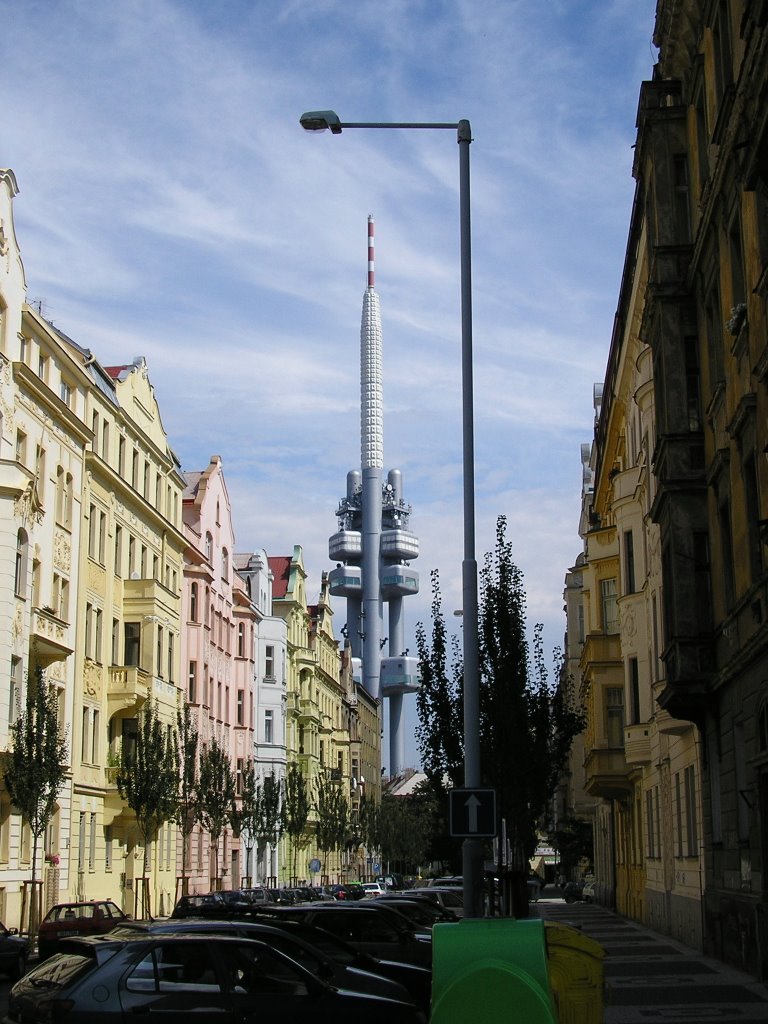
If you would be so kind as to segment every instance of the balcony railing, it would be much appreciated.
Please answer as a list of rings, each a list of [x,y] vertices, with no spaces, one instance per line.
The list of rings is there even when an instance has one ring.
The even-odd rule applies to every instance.
[[[148,673],[137,667],[129,666],[114,666],[109,668],[108,689],[108,711],[110,716],[120,710],[140,707],[148,698],[151,679]]]

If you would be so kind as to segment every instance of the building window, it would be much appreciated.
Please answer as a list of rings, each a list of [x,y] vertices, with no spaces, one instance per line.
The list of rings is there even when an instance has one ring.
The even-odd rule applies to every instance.
[[[245,625],[239,622],[238,627],[237,653],[240,658],[245,657]]]
[[[140,623],[136,622],[125,622],[124,627],[124,662],[125,666],[129,666],[138,667],[140,663],[140,642],[141,634]]]
[[[606,730],[608,746],[612,748],[624,748],[624,692],[623,687],[607,687],[605,693],[606,705],[605,709],[606,717]]]
[[[18,657],[12,656],[11,661],[10,682],[8,716],[9,725],[13,725],[17,718],[20,712],[22,681],[22,660]]]
[[[628,663],[629,689],[631,704],[631,724],[639,724],[642,720],[640,706],[639,672],[638,659],[635,657],[630,657]]]
[[[730,503],[728,498],[724,497],[718,505],[718,522],[719,528],[722,565],[722,573],[723,591],[726,610],[731,610],[734,600],[734,575]]]
[[[686,832],[687,844],[686,853],[688,857],[696,857],[698,853],[698,834],[696,808],[696,797],[695,770],[693,765],[689,765],[684,772],[686,819]]]
[[[213,538],[210,532],[207,532],[205,536],[205,556],[209,564],[213,562]]]
[[[275,681],[275,650],[273,645],[266,645],[265,650],[265,679],[271,681]]]
[[[237,758],[236,765],[236,776],[235,780],[236,784],[236,796],[241,796],[243,792],[244,758]]]
[[[14,591],[17,597],[26,598],[29,547],[28,536],[25,530],[19,529],[17,533],[16,546]]]
[[[624,531],[624,560],[625,582],[625,594],[630,594],[634,593],[636,589],[635,568],[634,543],[633,531],[631,530]]]
[[[188,682],[188,701],[193,704],[196,703],[197,663],[196,661],[189,661]]]
[[[70,384],[62,378],[60,385],[60,396],[61,400],[67,407],[71,407],[72,401],[72,389]]]
[[[244,715],[244,709],[245,691],[242,689],[237,689],[236,722],[237,726],[242,726],[245,724]]]
[[[112,826],[105,826],[104,831],[105,853],[105,871],[112,871],[113,861],[113,843],[114,839]]]
[[[222,579],[226,581],[230,580],[229,579],[229,554],[227,549],[223,547],[222,552]]]
[[[266,709],[264,715],[264,742],[267,744],[273,744],[273,709]]]
[[[123,576],[122,565],[122,554],[123,534],[122,527],[116,524],[114,538],[114,574],[119,578]]]
[[[175,651],[174,634],[169,630],[167,644],[167,665],[168,673],[167,677],[168,681],[172,683],[174,679],[174,655]]]
[[[162,679],[163,677],[163,627],[158,625],[156,637],[156,669],[158,677]]]
[[[616,579],[613,578],[601,580],[602,615],[603,617],[603,631],[608,634],[619,632]]]
[[[120,622],[118,618],[113,618],[112,623],[111,648],[111,665],[119,665],[119,646]]]
[[[196,623],[198,620],[198,583],[192,582],[190,590],[190,621]]]

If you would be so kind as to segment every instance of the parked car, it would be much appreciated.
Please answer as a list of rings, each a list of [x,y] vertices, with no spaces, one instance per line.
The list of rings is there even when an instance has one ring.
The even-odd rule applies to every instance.
[[[378,882],[369,882],[367,883],[362,883],[362,887],[364,895],[364,898],[370,898],[383,895],[387,889]]]
[[[263,886],[256,886],[254,887],[246,887],[240,890],[243,896],[249,903],[254,904],[269,903],[273,902],[272,897],[268,889]]]
[[[46,915],[40,925],[38,933],[38,951],[40,959],[44,959],[55,953],[61,940],[75,936],[87,936],[108,933],[115,925],[128,919],[127,915],[111,900],[103,901],[86,901],[62,903],[53,906]]]
[[[331,932],[357,949],[377,957],[402,960],[431,968],[432,948],[430,930],[417,929],[404,917],[396,911],[383,905],[377,906],[375,900],[356,903],[326,903],[306,905],[287,909],[286,914],[296,919]]]
[[[462,889],[463,885],[463,880],[462,876],[443,876],[427,880],[424,884],[427,887],[451,888]]]
[[[29,1024],[70,1024],[115,1024],[149,1015],[161,1017],[168,1024],[194,1019],[213,1020],[220,1024],[241,1024],[246,1020],[258,1020],[260,1024],[301,1024],[308,1020],[330,1024],[390,1024],[394,1020],[408,1024],[423,1024],[424,1014],[408,1002],[355,992],[322,981],[277,950],[260,941],[231,936],[142,934],[134,937],[103,936],[70,940],[67,953],[61,952],[36,967],[15,984],[10,993],[8,1019]]]
[[[236,894],[216,891],[209,893],[188,895],[180,897],[171,914],[171,918],[175,919],[189,917],[208,917],[221,918],[253,906],[252,902],[241,893]]]
[[[266,905],[253,908],[245,919],[252,921],[260,920],[275,927],[285,928],[291,934],[302,935],[325,954],[341,964],[352,965],[395,981],[404,987],[413,1001],[428,1015],[430,1008],[432,972],[431,967],[407,961],[395,952],[390,956],[374,956],[346,942],[340,937],[325,929],[298,919],[292,908]],[[336,905],[331,899],[330,906]]]
[[[233,920],[219,921],[188,918],[174,921],[130,922],[116,928],[110,933],[111,937],[163,934],[232,935],[248,939],[257,939],[280,951],[322,981],[357,992],[366,992],[408,1002],[413,1001],[404,987],[398,982],[355,965],[352,950],[344,961],[330,957],[315,943],[319,931],[294,921],[280,927],[265,920]]]
[[[431,928],[435,923],[449,923],[458,921],[458,917],[451,912],[442,908],[439,904],[417,897],[410,897],[406,894],[386,895],[375,897],[374,903],[381,904],[394,908],[418,928],[423,929]]]
[[[566,903],[571,903],[582,900],[583,889],[585,884],[583,880],[579,881],[568,881],[562,891],[564,899]]]
[[[8,929],[0,922],[0,971],[6,974],[14,980],[21,977],[25,971],[29,950],[27,941],[18,935],[17,928]]]
[[[449,911],[457,918],[463,918],[464,914],[463,892],[455,888],[438,888],[434,885],[426,888],[415,888],[408,890],[408,896],[429,900],[443,909]]]

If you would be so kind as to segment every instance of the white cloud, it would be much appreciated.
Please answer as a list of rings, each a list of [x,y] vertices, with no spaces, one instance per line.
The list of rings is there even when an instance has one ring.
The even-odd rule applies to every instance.
[[[493,545],[495,516],[507,514],[513,547],[525,574],[530,621],[543,621],[553,644],[562,639],[562,577],[578,551],[579,446],[592,432],[591,383],[603,376],[620,277],[632,193],[631,152],[639,81],[651,74],[654,0],[560,0],[544,5],[531,0],[231,0],[225,5],[193,0],[30,0],[23,4],[0,0],[4,31],[0,162],[15,169],[21,189],[14,212],[31,296],[43,298],[55,324],[109,365],[145,354],[172,445],[188,469],[203,468],[212,453],[223,455],[239,546],[288,553],[300,543],[317,589],[347,472],[359,460],[358,333],[366,266],[366,217],[376,219],[377,283],[383,308],[387,466],[401,466],[420,544],[422,592],[405,611],[409,626],[429,614],[429,569],[439,567],[448,611],[461,603],[462,518],[458,154],[454,132],[354,131],[312,137],[297,125],[303,110],[332,107],[346,120],[471,120],[477,535],[478,558]]]

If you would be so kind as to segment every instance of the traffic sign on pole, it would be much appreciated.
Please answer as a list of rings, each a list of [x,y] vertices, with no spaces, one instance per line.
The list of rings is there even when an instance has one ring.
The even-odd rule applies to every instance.
[[[496,791],[491,788],[455,788],[449,792],[449,830],[452,837],[474,838],[493,837],[497,834],[496,817]]]

